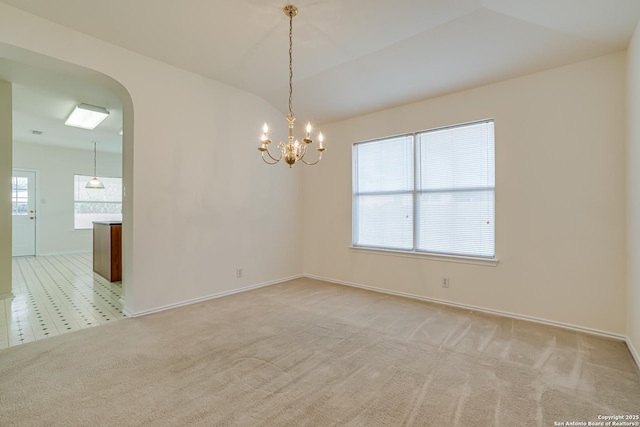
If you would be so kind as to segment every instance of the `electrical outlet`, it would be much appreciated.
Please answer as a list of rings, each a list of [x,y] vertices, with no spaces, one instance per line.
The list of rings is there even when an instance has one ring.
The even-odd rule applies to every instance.
[[[241,268],[237,268],[236,271],[236,277],[239,278],[243,277],[243,269]]]
[[[441,286],[444,288],[449,288],[450,280],[449,282],[449,277],[442,277],[441,280]]]

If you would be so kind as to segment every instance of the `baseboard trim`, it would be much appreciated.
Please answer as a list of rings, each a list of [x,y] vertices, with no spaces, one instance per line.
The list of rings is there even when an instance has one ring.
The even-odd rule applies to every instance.
[[[124,315],[128,317],[132,317],[131,312],[128,310],[125,298],[124,299],[124,295],[121,295],[121,296],[119,299],[122,309]]]
[[[222,292],[210,295],[163,306],[151,309],[135,312],[131,312],[127,309],[122,310],[127,317],[139,317],[171,309],[194,304],[210,300],[224,297],[257,289],[304,277],[302,274],[265,282],[236,289]]]
[[[410,298],[470,310],[521,320],[537,323],[590,334],[614,339],[625,342],[629,345],[627,337],[625,336],[595,329],[583,327],[566,323],[560,322],[498,310],[489,309],[472,305],[465,304],[407,293],[369,286],[356,283],[322,277],[305,273],[304,277],[320,280],[337,284],[369,290],[376,292]]]
[[[10,299],[14,298],[15,294],[14,296],[13,292],[8,292],[10,293],[0,294],[0,300],[9,299]]]
[[[627,337],[625,341],[629,350],[639,369],[640,369],[640,353],[638,353],[630,339]]]
[[[123,313],[126,317],[131,318],[135,317],[134,315],[127,307],[123,306]]]

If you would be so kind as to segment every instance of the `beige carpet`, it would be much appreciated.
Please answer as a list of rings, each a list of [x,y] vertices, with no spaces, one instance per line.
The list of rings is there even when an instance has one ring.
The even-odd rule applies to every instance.
[[[624,343],[584,334],[305,279],[298,280],[136,319],[128,319],[0,351],[0,426],[10,426],[366,426],[554,426],[554,422],[597,421],[599,415],[640,414],[640,375]]]

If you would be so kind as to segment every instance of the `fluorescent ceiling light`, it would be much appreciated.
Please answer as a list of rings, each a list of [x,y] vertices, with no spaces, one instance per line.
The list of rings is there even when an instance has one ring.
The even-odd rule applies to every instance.
[[[102,107],[99,107],[87,104],[81,104],[76,106],[65,122],[65,125],[91,130],[92,130],[104,120],[109,115],[109,111]]]

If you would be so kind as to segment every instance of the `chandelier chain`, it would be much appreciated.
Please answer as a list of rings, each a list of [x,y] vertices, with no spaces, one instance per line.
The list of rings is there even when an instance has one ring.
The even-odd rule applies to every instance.
[[[293,86],[292,82],[293,78],[292,55],[292,42],[293,38],[292,33],[292,26],[293,16],[291,13],[289,16],[290,20],[289,31],[289,118],[293,117],[292,100],[292,96]]]

